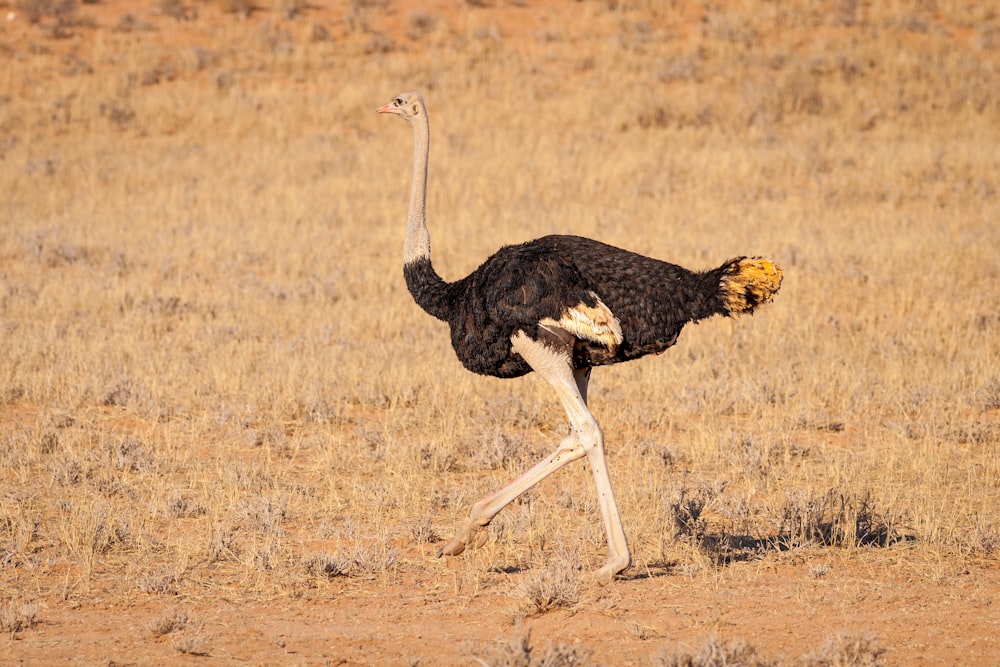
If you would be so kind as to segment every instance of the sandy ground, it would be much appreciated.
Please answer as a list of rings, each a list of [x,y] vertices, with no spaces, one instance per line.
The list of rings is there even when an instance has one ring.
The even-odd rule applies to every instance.
[[[516,604],[507,596],[456,591],[450,583],[447,562],[435,566],[433,575],[419,579],[404,576],[391,586],[368,582],[332,583],[328,589],[303,598],[254,602],[188,599],[122,601],[94,595],[91,602],[70,608],[56,600],[46,601],[37,627],[7,639],[7,657],[17,663],[153,664],[194,661],[198,656],[222,664],[331,664],[335,665],[468,664],[477,656],[490,656],[523,632],[539,654],[551,643],[581,644],[596,664],[651,665],[664,649],[699,648],[687,638],[738,637],[756,647],[762,655],[791,661],[818,648],[835,635],[876,635],[887,665],[994,665],[1000,653],[1000,619],[995,606],[1000,580],[995,571],[945,573],[939,582],[915,581],[902,570],[894,575],[867,571],[848,555],[831,564],[829,555],[814,553],[815,559],[830,566],[822,578],[810,571],[809,556],[804,554],[777,565],[743,564],[708,580],[664,572],[635,573],[609,587],[594,586],[583,591],[579,604],[570,611],[556,611],[517,622]],[[176,607],[203,623],[193,655],[178,652],[176,636],[152,637],[148,626]],[[494,574],[515,583],[521,573]]]

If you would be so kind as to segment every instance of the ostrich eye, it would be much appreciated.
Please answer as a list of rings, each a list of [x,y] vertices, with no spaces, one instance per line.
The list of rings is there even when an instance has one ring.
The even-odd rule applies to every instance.
[[[403,101],[402,98],[396,98],[394,101],[394,105],[397,106],[401,106],[403,105]]]

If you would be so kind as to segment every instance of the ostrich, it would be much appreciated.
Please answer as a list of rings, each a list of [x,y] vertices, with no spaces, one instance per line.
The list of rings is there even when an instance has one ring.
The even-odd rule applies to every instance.
[[[461,554],[465,549],[485,544],[488,524],[510,502],[548,476],[572,461],[586,457],[592,470],[609,551],[607,563],[595,573],[598,580],[609,581],[631,565],[631,556],[605,461],[603,431],[586,405],[591,368],[660,353],[674,345],[684,324],[716,315],[733,316],[751,312],[771,299],[781,286],[782,270],[769,259],[737,257],[710,271],[696,272],[579,236],[553,235],[500,249],[471,274],[455,282],[445,282],[432,267],[425,207],[429,146],[429,121],[422,95],[412,92],[399,95],[376,112],[394,114],[411,123],[414,135],[413,175],[404,246],[404,277],[414,300],[427,313],[449,324],[452,346],[463,366],[474,373],[510,379],[535,371],[553,388],[566,412],[570,429],[552,453],[505,487],[475,503],[468,518],[453,540],[440,549],[436,556]]]

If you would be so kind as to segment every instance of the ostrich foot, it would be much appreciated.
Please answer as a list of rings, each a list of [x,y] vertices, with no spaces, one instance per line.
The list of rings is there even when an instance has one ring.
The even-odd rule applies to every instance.
[[[631,565],[631,558],[627,555],[623,557],[612,557],[604,567],[593,573],[593,579],[600,584],[607,584],[613,581],[616,575],[624,571]]]
[[[485,526],[469,521],[449,543],[440,549],[437,553],[437,557],[446,556],[455,556],[461,554],[468,548],[481,548],[487,541],[489,536]]]

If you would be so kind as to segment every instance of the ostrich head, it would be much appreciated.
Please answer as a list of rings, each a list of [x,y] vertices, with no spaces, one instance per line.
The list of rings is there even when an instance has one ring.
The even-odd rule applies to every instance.
[[[391,113],[397,115],[410,122],[415,118],[425,113],[424,101],[421,95],[415,92],[407,92],[396,96],[393,101],[386,105],[377,109],[377,113]]]

